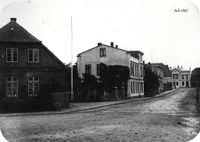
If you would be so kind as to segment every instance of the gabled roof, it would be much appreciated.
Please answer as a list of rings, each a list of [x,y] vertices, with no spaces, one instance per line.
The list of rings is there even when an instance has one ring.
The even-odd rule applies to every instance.
[[[57,62],[65,68],[65,64],[54,55],[47,47],[43,45],[41,41],[36,38],[21,26],[16,22],[16,18],[11,18],[11,21],[0,29],[0,43],[5,42],[6,42],[7,45],[8,41],[10,43],[22,42],[23,43],[32,43],[41,45],[41,47],[47,51]]]
[[[82,54],[92,50],[99,47],[100,46],[104,46],[118,50],[125,51],[123,52],[127,52],[128,51],[118,48],[112,47],[108,45],[104,44],[103,45],[102,43],[94,47],[82,52],[77,55],[78,58],[81,54]]]
[[[80,57],[80,55],[87,52],[99,47],[100,46],[105,46],[116,50],[120,50],[130,54],[134,57],[138,58],[138,54],[140,54],[144,55],[144,53],[140,51],[129,51],[122,49],[118,48],[118,45],[116,49],[116,47],[114,47],[104,44],[101,43],[99,44],[95,47],[89,49],[85,51],[78,54],[77,57]]]
[[[172,68],[172,72],[177,71],[178,72],[182,71],[178,68],[174,68],[173,70]]]
[[[42,42],[36,38],[21,26],[16,22],[16,18],[11,18],[11,21],[0,29],[0,42]]]

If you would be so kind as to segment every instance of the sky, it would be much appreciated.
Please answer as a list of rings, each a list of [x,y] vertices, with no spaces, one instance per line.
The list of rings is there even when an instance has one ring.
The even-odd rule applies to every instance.
[[[96,46],[98,42],[109,45],[111,41],[120,48],[127,50],[139,50],[143,52],[145,63],[151,62],[156,63],[162,63],[167,64],[172,67],[181,66],[186,69],[200,67],[200,11],[199,13],[200,3],[198,0],[0,0],[0,27],[1,27],[8,23],[11,17],[17,18],[17,22],[37,38],[55,54],[62,62],[67,64],[71,62],[71,55],[73,56],[73,63],[77,62],[77,54]],[[71,27],[72,27],[73,39],[73,54],[71,54]],[[71,16],[72,18],[72,26],[71,25]]]

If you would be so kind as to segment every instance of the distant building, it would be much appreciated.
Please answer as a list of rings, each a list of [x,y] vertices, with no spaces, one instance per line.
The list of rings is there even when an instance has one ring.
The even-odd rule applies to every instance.
[[[171,90],[172,88],[172,77],[171,72],[168,66],[169,65],[165,65],[162,63],[152,63],[153,66],[156,66],[160,68],[161,70],[162,68],[163,73],[162,84],[163,82],[163,87],[164,91]]]
[[[144,84],[143,75],[144,77],[143,70],[143,53],[140,51],[128,51],[121,49],[119,49],[117,45],[115,47],[113,42],[112,41],[110,45],[111,46],[100,43],[95,47],[81,53],[77,55],[78,59],[77,63],[78,67],[78,72],[80,77],[83,78],[82,74],[85,73],[93,74],[94,76],[98,78],[99,76],[98,71],[99,73],[99,64],[102,63],[106,65],[117,65],[126,66],[129,68],[130,72],[130,77],[127,83],[127,97],[131,97],[135,96],[144,95]]]
[[[65,66],[48,48],[43,45],[41,41],[36,38],[27,31],[21,26],[17,23],[16,18],[11,18],[11,21],[0,29],[0,96],[2,99],[19,100],[29,100],[33,98],[37,98],[44,99],[44,96],[49,96],[50,91],[57,85],[57,87],[65,86]]]
[[[173,88],[186,87],[191,87],[190,81],[191,75],[191,71],[189,70],[185,70],[181,67],[177,66],[179,67],[172,69],[172,76]]]

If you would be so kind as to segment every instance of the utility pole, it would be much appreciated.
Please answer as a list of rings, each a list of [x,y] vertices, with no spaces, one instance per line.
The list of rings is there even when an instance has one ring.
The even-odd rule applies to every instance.
[[[73,83],[73,28],[72,15],[71,18],[71,98],[70,98],[72,102],[74,100],[74,96]]]

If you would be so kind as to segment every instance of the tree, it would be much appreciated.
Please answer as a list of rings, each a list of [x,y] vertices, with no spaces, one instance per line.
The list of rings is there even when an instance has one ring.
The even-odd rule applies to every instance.
[[[200,68],[196,68],[192,71],[191,76],[191,86],[196,88],[200,88]]]
[[[153,96],[157,94],[158,93],[159,83],[159,76],[156,75],[147,64],[146,66],[145,64],[144,68],[145,72],[144,81],[144,95],[147,96]]]
[[[113,97],[111,94],[113,94],[113,91],[119,88],[124,87],[125,91],[127,87],[127,81],[129,78],[129,68],[126,66],[114,65],[108,66],[102,63],[100,65],[100,76],[99,81],[101,84],[103,89],[103,93],[108,92],[110,95],[109,97],[112,97],[109,99],[115,98],[113,99],[117,99],[119,97],[115,94]],[[122,98],[126,96],[121,96]],[[103,97],[105,98],[105,94]]]
[[[199,97],[200,83],[200,68],[196,68],[192,71],[191,78],[191,86],[196,88],[197,93],[196,94],[196,99],[199,104],[200,102]]]
[[[83,75],[83,79],[81,85],[82,83],[81,91],[82,89],[82,95],[86,94],[85,99],[86,97],[86,101],[96,100],[96,96],[97,84],[97,80],[95,76],[91,74],[84,73]]]

